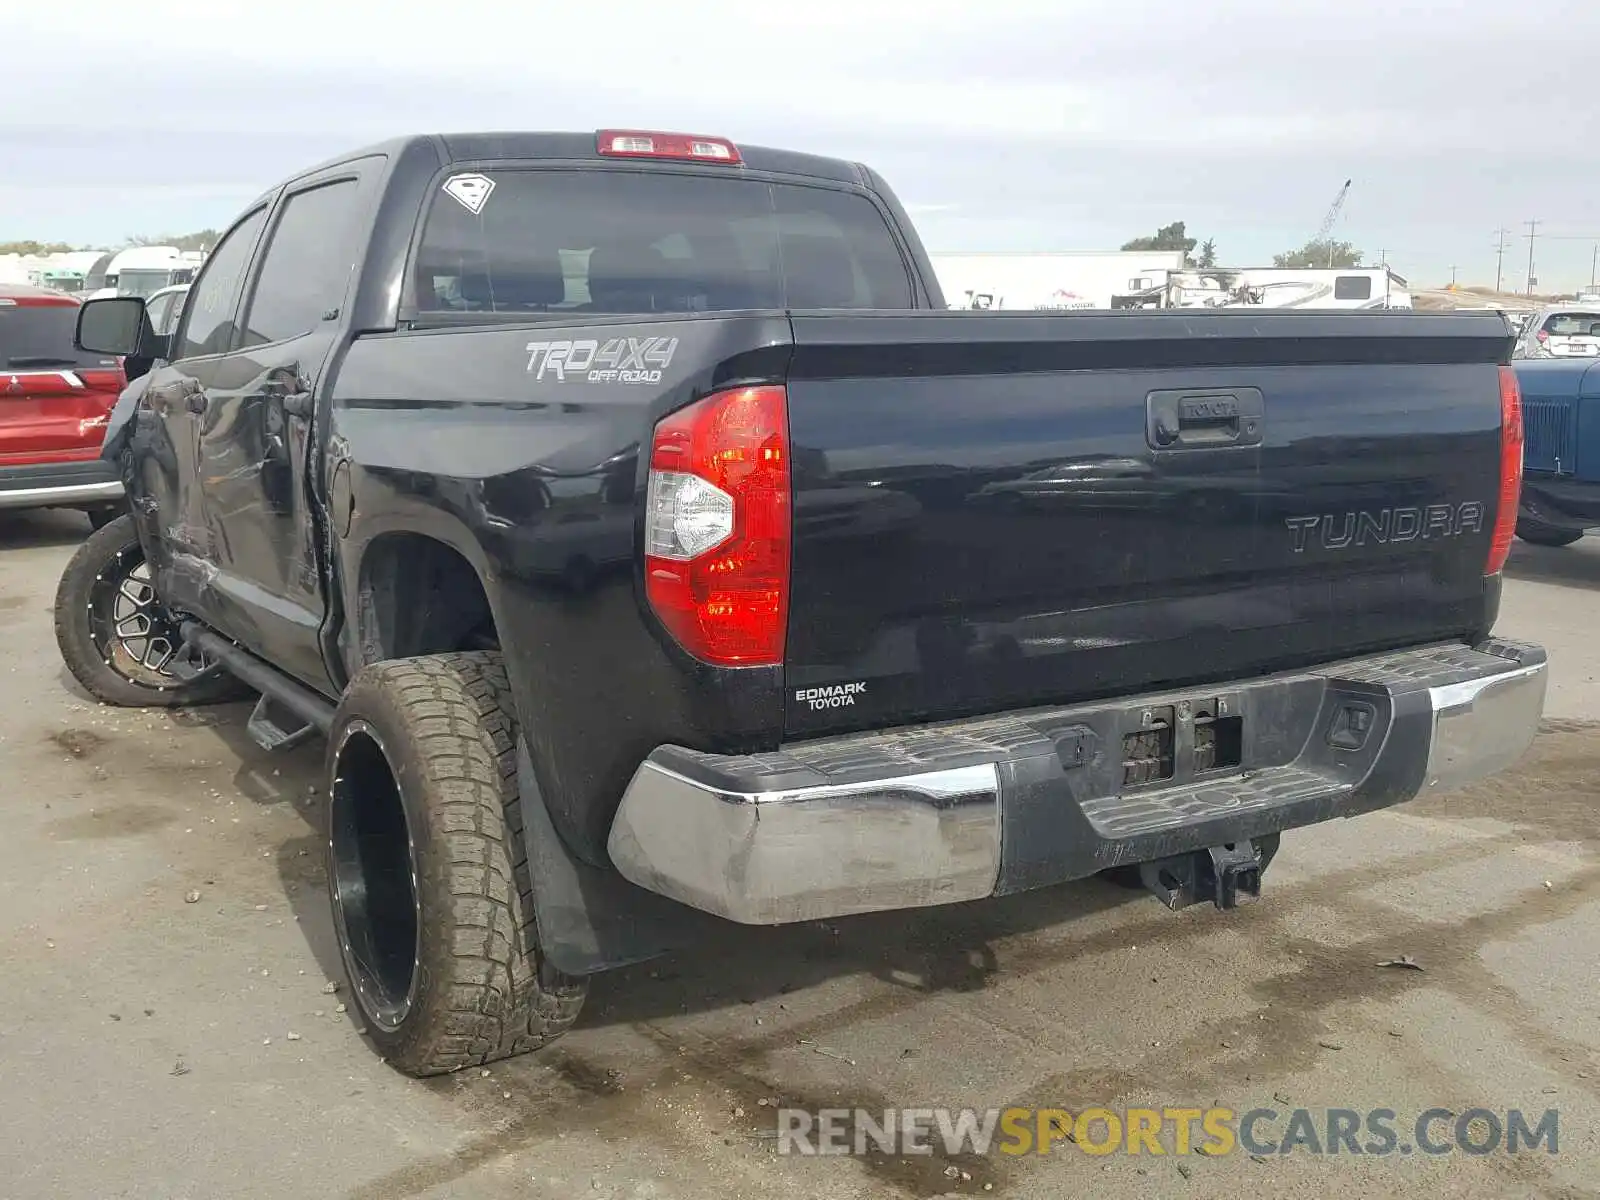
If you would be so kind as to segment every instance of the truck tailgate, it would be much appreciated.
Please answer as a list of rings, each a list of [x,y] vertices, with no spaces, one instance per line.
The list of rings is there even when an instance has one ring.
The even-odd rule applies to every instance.
[[[1498,316],[1222,312],[1052,314],[797,315],[789,385],[795,529],[786,666],[786,732],[792,736],[978,713],[1231,678],[1485,630],[1498,592],[1483,579],[1499,495],[1501,364],[1511,340]]]

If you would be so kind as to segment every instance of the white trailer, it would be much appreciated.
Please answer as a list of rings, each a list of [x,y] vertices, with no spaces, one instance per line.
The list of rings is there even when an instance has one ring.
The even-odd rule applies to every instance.
[[[1257,307],[1350,310],[1373,309],[1411,309],[1413,305],[1407,281],[1386,266],[1331,269],[1257,268],[1186,269],[1174,271],[1154,286],[1115,297],[1115,308],[1214,308]]]
[[[948,307],[963,309],[1110,309],[1112,296],[1158,286],[1173,272],[1184,267],[1183,251],[1072,251],[1066,252],[930,253],[930,258]]]
[[[172,246],[148,246],[127,249],[117,253],[106,267],[104,287],[88,298],[117,295],[147,297],[162,289],[177,284],[191,282],[204,258],[196,252],[183,252]]]

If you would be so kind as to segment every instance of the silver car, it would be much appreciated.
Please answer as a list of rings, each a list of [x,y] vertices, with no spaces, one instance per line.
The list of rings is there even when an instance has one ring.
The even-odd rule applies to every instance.
[[[1514,350],[1514,358],[1600,358],[1600,305],[1589,307],[1558,306],[1541,310],[1526,324]]]

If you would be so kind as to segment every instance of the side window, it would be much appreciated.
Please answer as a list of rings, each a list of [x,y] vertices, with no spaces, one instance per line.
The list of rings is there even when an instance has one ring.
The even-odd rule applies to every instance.
[[[877,208],[863,196],[821,188],[782,185],[774,187],[776,218],[788,305],[797,308],[855,308],[902,309],[911,307],[910,285],[906,266],[894,237]]]
[[[185,307],[185,321],[177,336],[172,356],[174,360],[224,352],[231,347],[234,331],[233,320],[246,268],[268,211],[263,207],[250,214],[224,237],[206,263]]]
[[[313,188],[290,196],[270,237],[244,322],[243,347],[275,342],[305,334],[316,328],[327,312],[342,306],[357,252],[356,225],[359,180],[347,179]]]
[[[1372,282],[1371,276],[1340,276],[1335,279],[1334,298],[1338,300],[1366,300],[1372,297]]]

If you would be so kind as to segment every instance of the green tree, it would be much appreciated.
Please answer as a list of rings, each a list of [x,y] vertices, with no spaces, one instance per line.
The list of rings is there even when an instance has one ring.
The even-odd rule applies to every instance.
[[[1362,265],[1363,252],[1356,248],[1352,243],[1334,240],[1319,240],[1313,239],[1300,248],[1275,255],[1273,260],[1276,267],[1296,269],[1319,268],[1354,268]]]
[[[1123,251],[1183,251],[1185,265],[1197,266],[1193,253],[1198,240],[1186,234],[1186,222],[1178,221],[1158,229],[1153,236],[1132,239],[1121,246]]]
[[[40,242],[35,239],[0,243],[0,254],[14,254],[30,256],[69,252],[75,249],[72,245],[60,242]]]
[[[1204,269],[1215,268],[1217,261],[1217,252],[1214,238],[1208,238],[1201,245],[1198,254],[1193,261],[1197,267]]]

